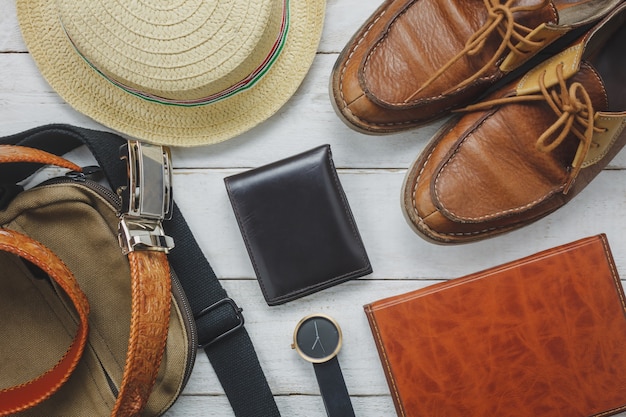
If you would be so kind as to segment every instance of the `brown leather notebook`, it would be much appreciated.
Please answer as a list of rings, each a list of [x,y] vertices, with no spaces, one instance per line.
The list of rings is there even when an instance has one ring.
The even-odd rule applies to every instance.
[[[626,334],[625,297],[606,237],[599,235],[547,250],[525,258],[464,277],[437,284],[412,292],[377,301],[364,306],[373,333],[397,412],[399,416],[444,417],[564,417],[612,415],[626,410]]]

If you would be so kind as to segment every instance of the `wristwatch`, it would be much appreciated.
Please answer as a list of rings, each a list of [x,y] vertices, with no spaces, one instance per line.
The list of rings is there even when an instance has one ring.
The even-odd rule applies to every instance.
[[[328,417],[354,417],[354,413],[350,399],[337,357],[342,343],[342,332],[337,322],[329,316],[321,314],[313,314],[303,318],[296,326],[291,347],[297,351],[303,359],[313,364],[313,365]]]

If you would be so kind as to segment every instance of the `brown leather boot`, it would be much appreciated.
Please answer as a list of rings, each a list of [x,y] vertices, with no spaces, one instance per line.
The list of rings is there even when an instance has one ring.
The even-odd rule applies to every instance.
[[[369,134],[384,134],[412,128],[446,115],[453,109],[465,106],[473,102],[498,80],[519,67],[548,45],[572,30],[598,21],[616,7],[623,0],[386,0],[358,31],[339,56],[331,76],[331,101],[341,119],[351,128]]]
[[[460,117],[454,118],[437,133],[408,171],[403,188],[402,201],[407,220],[421,236],[439,243],[461,243],[489,237],[524,226],[556,210],[574,197],[604,168],[626,143],[626,57],[626,3],[623,3],[570,47],[546,61],[509,85],[496,91],[482,102],[468,107]]]

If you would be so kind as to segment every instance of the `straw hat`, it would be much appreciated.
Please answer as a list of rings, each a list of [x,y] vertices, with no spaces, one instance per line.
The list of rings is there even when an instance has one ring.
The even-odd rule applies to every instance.
[[[17,0],[18,18],[24,39],[41,72],[49,83],[71,106],[106,126],[128,135],[155,143],[177,146],[190,146],[216,143],[241,134],[274,114],[293,94],[305,76],[314,58],[322,31],[325,0],[51,0]]]

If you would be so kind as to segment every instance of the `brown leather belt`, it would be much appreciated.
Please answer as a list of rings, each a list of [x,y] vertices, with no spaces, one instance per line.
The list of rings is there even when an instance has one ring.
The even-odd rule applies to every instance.
[[[243,323],[241,310],[221,285],[205,255],[199,246],[184,217],[174,202],[171,219],[163,222],[163,232],[174,238],[180,249],[168,254],[169,263],[180,280],[194,314],[200,344],[207,356],[237,417],[280,417],[279,412],[255,351],[253,344]],[[62,155],[82,145],[86,145],[102,169],[110,186],[113,190],[125,185],[128,176],[123,163],[119,158],[119,147],[127,144],[125,139],[112,133],[82,128],[64,124],[53,124],[38,127],[0,139],[1,144],[23,145],[44,150],[57,155]],[[0,169],[5,184],[0,184],[0,205],[21,190],[15,185],[35,172],[31,164],[16,164],[8,169]],[[249,401],[253,395],[256,401]]]
[[[171,286],[169,265],[165,252],[134,251],[128,254],[131,272],[132,307],[129,344],[122,383],[115,407],[111,416],[134,416],[140,413],[147,401],[157,376],[165,347],[167,337],[171,303]]]
[[[130,337],[121,387],[111,415],[117,417],[138,416],[145,405],[155,382],[167,340],[171,302],[171,291],[170,268],[165,251],[143,250],[133,250],[128,253],[131,276],[131,312]],[[47,399],[65,383],[75,368],[83,352],[88,333],[88,318],[89,304],[72,273],[58,257],[43,245],[24,235],[3,228],[0,232],[0,250],[10,252],[30,261],[48,274],[68,295],[79,315],[80,323],[73,341],[63,358],[50,370],[26,383],[0,391],[0,417],[25,410]],[[0,163],[19,162],[33,162],[64,167],[80,172],[80,167],[58,156],[33,148],[9,145],[0,145]]]
[[[68,296],[78,314],[80,322],[72,343],[63,358],[52,368],[43,374],[23,384],[0,391],[0,415],[4,416],[22,411],[35,405],[48,398],[66,382],[81,358],[86,342],[88,334],[88,322],[89,306],[86,296],[79,287],[75,277],[63,262],[52,252],[47,248],[29,237],[14,231],[3,228],[0,232],[0,250],[14,254],[33,263],[49,275],[64,291]]]

